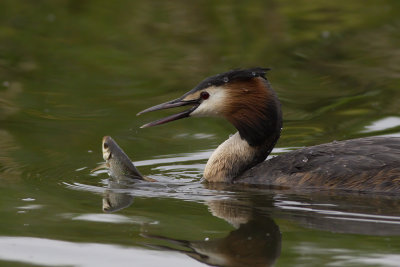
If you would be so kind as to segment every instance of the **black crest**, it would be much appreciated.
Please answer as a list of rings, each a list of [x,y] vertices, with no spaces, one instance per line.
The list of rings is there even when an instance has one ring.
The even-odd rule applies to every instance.
[[[236,81],[243,81],[248,80],[252,78],[259,77],[266,79],[265,75],[269,68],[264,68],[256,67],[258,68],[241,69],[237,69],[213,76],[207,78],[198,84],[191,92],[192,93],[199,90],[212,86],[220,86],[229,82]]]

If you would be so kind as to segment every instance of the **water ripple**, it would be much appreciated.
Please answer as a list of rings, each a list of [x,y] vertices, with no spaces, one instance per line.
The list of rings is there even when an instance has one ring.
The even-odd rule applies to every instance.
[[[134,247],[124,247],[119,245],[107,244],[71,242],[41,238],[27,237],[16,237],[2,236],[0,239],[0,259],[6,261],[20,262],[45,266],[79,266],[88,267],[115,266],[116,262],[119,267],[130,266],[203,266],[203,264],[196,262],[182,254],[171,252],[147,250]]]

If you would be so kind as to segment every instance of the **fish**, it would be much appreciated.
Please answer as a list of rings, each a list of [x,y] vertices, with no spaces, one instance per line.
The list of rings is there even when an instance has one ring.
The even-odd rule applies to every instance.
[[[91,172],[101,169],[105,168],[109,170],[110,177],[117,179],[122,179],[126,180],[127,178],[133,181],[142,180],[144,181],[155,182],[156,180],[142,175],[139,171],[134,165],[131,160],[126,154],[113,139],[112,137],[108,136],[104,136],[102,140],[102,150],[103,158],[106,162],[92,170]]]

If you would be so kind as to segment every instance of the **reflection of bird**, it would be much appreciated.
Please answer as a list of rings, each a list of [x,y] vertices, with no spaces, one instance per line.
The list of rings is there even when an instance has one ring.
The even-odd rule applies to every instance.
[[[297,194],[290,195],[286,194],[282,203],[277,197],[274,206],[279,209],[283,208],[285,212],[280,212],[274,213],[275,218],[292,221],[303,227],[335,233],[355,234],[360,235],[398,237],[400,236],[400,218],[399,214],[400,198],[396,196],[386,196],[370,194],[338,194],[321,191],[323,192],[313,192],[313,194],[303,194],[300,198]],[[253,200],[252,205],[259,206],[263,204],[264,199],[260,196],[258,200]]]
[[[252,184],[261,184],[296,187],[338,188],[351,190],[393,192],[400,192],[400,138],[388,137],[373,137],[336,142],[306,148],[284,154],[263,162],[272,150],[280,136],[282,121],[280,102],[265,76],[267,69],[259,68],[253,69],[235,70],[207,78],[190,91],[179,98],[144,110],[140,113],[182,106],[191,106],[190,109],[147,124],[141,127],[149,127],[187,117],[208,116],[223,117],[233,124],[239,132],[232,136],[218,147],[209,159],[204,171],[204,178],[210,182],[226,182]]]
[[[181,252],[201,262],[214,266],[272,266],[280,255],[281,249],[281,234],[278,226],[269,216],[258,214],[253,214],[253,210],[246,206],[235,205],[238,203],[230,201],[213,201],[212,206],[213,214],[230,221],[243,221],[236,230],[231,231],[226,237],[220,238],[194,241],[180,240],[156,235],[142,234],[145,238],[155,239],[168,242],[167,246],[149,244],[149,246],[160,249],[164,249]]]

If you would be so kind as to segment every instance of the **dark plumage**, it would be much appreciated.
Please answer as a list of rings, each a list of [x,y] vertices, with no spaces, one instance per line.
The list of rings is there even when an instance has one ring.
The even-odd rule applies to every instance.
[[[235,179],[234,183],[247,184],[258,184],[293,187],[319,188],[352,190],[359,191],[400,192],[400,138],[394,137],[370,137],[329,143],[301,149],[286,153],[273,158],[246,171],[241,175]]]

